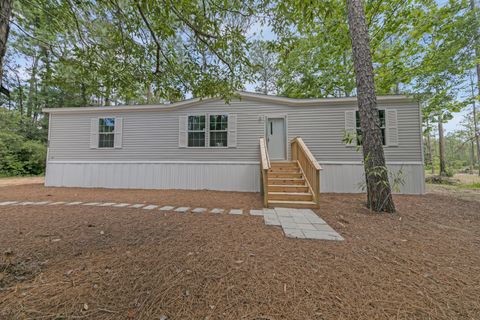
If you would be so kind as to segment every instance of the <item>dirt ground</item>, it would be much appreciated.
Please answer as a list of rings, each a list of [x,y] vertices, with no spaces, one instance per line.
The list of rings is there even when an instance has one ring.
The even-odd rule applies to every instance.
[[[346,239],[342,242],[289,239],[283,236],[281,229],[264,225],[261,217],[205,214],[183,214],[135,209],[71,206],[30,206],[0,207],[0,319],[252,319],[264,320],[281,319],[480,319],[480,209],[478,202],[464,200],[444,195],[430,194],[423,196],[395,196],[398,213],[393,215],[374,215],[364,208],[364,195],[322,194],[319,215]],[[133,203],[181,204],[210,207],[262,207],[259,194],[197,192],[45,188],[39,185],[23,185],[0,188],[0,200],[84,200],[121,201]]]
[[[33,184],[38,183],[42,183],[44,182],[44,178],[43,176],[39,176],[37,177],[4,177],[0,178],[0,187],[16,185]]]

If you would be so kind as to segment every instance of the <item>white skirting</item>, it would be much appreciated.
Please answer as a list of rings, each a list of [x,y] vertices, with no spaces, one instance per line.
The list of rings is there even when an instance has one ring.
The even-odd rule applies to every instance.
[[[49,161],[47,167],[45,186],[84,187],[119,188],[152,189],[192,189],[197,190],[204,189],[230,191],[243,191],[256,192],[260,190],[259,164],[254,162],[247,163],[209,162],[125,162],[113,161],[109,162],[95,161],[76,162],[70,161]]]
[[[356,193],[367,192],[361,188],[365,185],[364,170],[363,163],[320,163],[323,169],[320,174],[321,192],[344,193]],[[425,185],[424,168],[422,163],[388,163],[387,166],[390,172],[397,174],[400,169],[403,174],[395,175],[403,177],[404,185],[398,185],[399,190],[393,190],[394,193],[409,194],[425,194]],[[391,178],[390,180],[393,189],[393,182]]]
[[[151,161],[140,162],[118,161],[50,161],[47,165],[47,170],[45,182],[45,186],[82,187],[123,188],[150,189],[187,189],[198,190],[202,189],[230,191],[260,192],[260,173],[259,162],[225,162]],[[321,192],[348,193],[357,193],[364,192],[361,187],[364,182],[364,169],[362,163],[320,163],[323,169],[320,174]],[[402,168],[404,185],[400,186],[400,193],[409,194],[425,194],[424,169],[422,163],[389,163],[388,168],[395,173]]]

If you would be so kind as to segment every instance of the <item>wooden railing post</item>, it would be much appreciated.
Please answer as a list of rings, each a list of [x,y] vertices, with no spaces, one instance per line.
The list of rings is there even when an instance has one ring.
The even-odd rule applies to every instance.
[[[264,138],[260,138],[260,145],[261,163],[260,167],[261,171],[262,184],[263,194],[263,201],[264,207],[268,207],[268,180],[269,170],[271,167],[268,152],[267,146],[265,142]]]
[[[295,137],[291,142],[291,150],[292,160],[298,163],[306,179],[306,181],[312,193],[314,202],[319,206],[320,188],[320,170],[322,169],[308,148],[300,137]]]

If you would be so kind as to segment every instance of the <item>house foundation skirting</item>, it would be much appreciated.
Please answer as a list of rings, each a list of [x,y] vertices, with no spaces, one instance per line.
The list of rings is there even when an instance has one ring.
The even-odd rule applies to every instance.
[[[229,162],[173,161],[48,161],[45,183],[46,186],[111,188],[160,189],[184,189],[199,190],[203,189],[227,191],[260,192],[260,171],[258,162]],[[364,169],[361,162],[319,162],[323,169],[320,174],[321,192],[346,193],[361,193],[364,182]],[[409,194],[425,194],[424,173],[423,164],[414,162],[393,162],[387,164],[390,171],[395,173],[401,170],[404,184],[400,186],[400,193]]]

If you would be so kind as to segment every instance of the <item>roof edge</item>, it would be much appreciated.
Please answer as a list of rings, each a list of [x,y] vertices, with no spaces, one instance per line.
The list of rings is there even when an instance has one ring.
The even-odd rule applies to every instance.
[[[96,112],[129,112],[127,111],[169,110],[184,107],[188,107],[211,101],[219,100],[221,98],[194,98],[169,104],[141,105],[104,106],[90,107],[49,108],[43,108],[41,112],[48,113],[73,113]],[[241,91],[234,94],[241,99],[262,102],[267,102],[293,106],[313,106],[336,105],[343,105],[357,102],[357,97],[331,98],[318,98],[300,99],[277,96]],[[388,95],[386,96],[377,96],[377,102],[412,102],[416,100],[412,96],[402,95]]]

